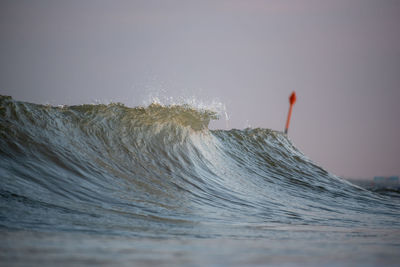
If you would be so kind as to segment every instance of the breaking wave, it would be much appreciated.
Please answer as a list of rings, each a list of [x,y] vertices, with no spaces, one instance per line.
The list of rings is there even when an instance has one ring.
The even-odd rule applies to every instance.
[[[208,130],[209,121],[218,118],[215,112],[196,109],[188,105],[168,105],[152,104],[146,107],[129,108],[121,104],[68,106],[56,107],[15,101],[9,97],[0,96],[0,227],[11,229],[30,229],[56,231],[79,231],[140,236],[240,236],[262,236],[264,227],[286,224],[293,225],[395,227],[399,226],[398,200],[353,185],[321,168],[299,151],[283,133],[266,129],[224,130]]]

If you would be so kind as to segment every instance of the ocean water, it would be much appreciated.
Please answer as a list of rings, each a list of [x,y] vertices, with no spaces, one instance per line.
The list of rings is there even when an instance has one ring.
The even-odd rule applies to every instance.
[[[16,101],[8,97],[0,96],[0,265],[86,265],[151,266],[155,265],[216,266],[275,265],[286,266],[399,266],[400,254],[400,195],[395,192],[373,192],[354,185],[324,170],[305,155],[283,133],[267,129],[221,130],[208,130],[208,123],[218,116],[215,112],[186,105],[169,105],[152,104],[146,107],[129,108],[121,104],[52,107]]]

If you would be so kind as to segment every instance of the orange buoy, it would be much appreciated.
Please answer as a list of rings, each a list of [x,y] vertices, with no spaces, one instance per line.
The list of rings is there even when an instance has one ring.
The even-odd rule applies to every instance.
[[[285,134],[289,133],[288,132],[288,130],[290,122],[291,115],[293,106],[296,101],[296,93],[293,91],[289,98],[289,103],[290,103],[288,115],[285,129]]]

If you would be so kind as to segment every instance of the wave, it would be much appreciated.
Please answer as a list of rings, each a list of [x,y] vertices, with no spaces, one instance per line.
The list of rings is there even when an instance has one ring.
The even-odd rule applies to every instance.
[[[188,105],[165,106],[153,103],[147,107],[130,108],[121,104],[65,106],[57,107],[16,101],[8,97],[0,96],[0,226],[6,228],[117,233],[144,236],[259,236],[263,225],[288,224],[342,226],[356,225],[393,227],[399,225],[398,203],[390,197],[365,190],[331,174],[316,164],[295,147],[287,136],[280,132],[267,129],[221,130],[208,130],[209,121],[219,117],[214,111],[196,109]]]

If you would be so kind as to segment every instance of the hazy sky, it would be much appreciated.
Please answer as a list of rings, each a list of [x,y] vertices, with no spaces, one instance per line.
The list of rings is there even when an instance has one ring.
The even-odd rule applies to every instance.
[[[196,97],[198,101],[211,102],[216,99],[225,104],[230,117],[229,128],[259,127],[283,130],[288,108],[288,97],[292,90],[297,91],[298,101],[294,107],[289,136],[306,155],[334,174],[350,177],[371,177],[375,175],[400,175],[399,111],[400,89],[400,0],[331,0],[261,1],[255,0],[143,1],[59,0],[42,1],[0,0],[0,95],[10,95],[15,99],[37,103],[70,104],[117,101],[130,106],[141,105],[150,95]],[[213,127],[226,128],[225,121],[216,123]]]

